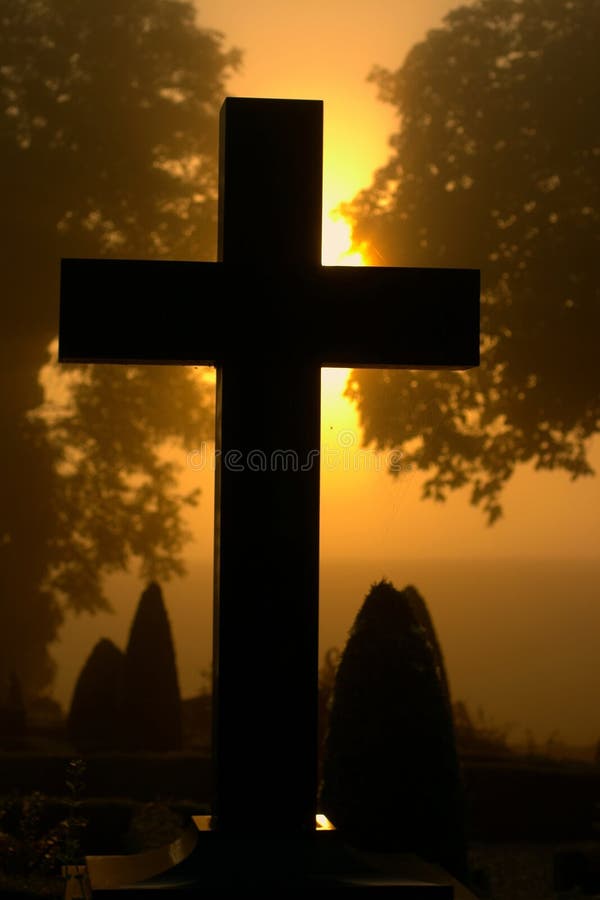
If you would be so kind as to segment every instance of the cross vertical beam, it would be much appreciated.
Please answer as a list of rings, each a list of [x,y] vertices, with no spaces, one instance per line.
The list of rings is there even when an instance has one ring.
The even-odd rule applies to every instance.
[[[214,706],[213,731],[214,775],[213,827],[218,831],[239,832],[262,827],[292,834],[315,828],[316,802],[317,722],[320,392],[320,364],[290,337],[284,346],[262,335],[259,359],[253,345],[217,361],[217,393],[214,636]],[[320,267],[321,250],[323,106],[321,101],[253,101],[228,98],[222,108],[219,185],[219,260],[229,265],[261,264]],[[231,300],[231,317],[242,316],[252,297]],[[279,302],[285,307],[297,301],[283,286]]]
[[[320,266],[322,183],[322,102],[228,98],[221,119],[219,263],[67,259],[62,261],[59,359],[66,362],[217,364],[218,374],[214,665],[216,701],[214,724],[215,772],[214,833],[249,838],[313,831],[316,795],[316,753],[318,609],[320,365],[420,368],[463,368],[479,364],[479,272],[459,269],[329,268]]]

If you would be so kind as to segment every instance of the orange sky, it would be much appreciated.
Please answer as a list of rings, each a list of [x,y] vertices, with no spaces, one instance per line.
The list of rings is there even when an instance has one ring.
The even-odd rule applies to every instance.
[[[324,229],[327,238],[323,260],[330,265],[336,262],[348,233],[341,222],[333,229],[328,213],[368,183],[372,171],[385,161],[387,140],[394,126],[393,109],[375,101],[376,90],[365,78],[375,63],[395,68],[405,54],[454,4],[446,0],[376,0],[370,3],[307,0],[297,3],[264,0],[248,3],[243,0],[198,0],[199,24],[221,31],[225,35],[227,46],[235,45],[244,51],[243,68],[229,82],[228,93],[240,96],[322,99],[324,103]]]
[[[571,484],[566,474],[518,471],[504,494],[505,517],[491,529],[486,526],[481,512],[469,506],[467,492],[458,492],[444,505],[419,501],[422,476],[411,472],[394,481],[385,472],[385,460],[363,451],[354,410],[341,396],[344,372],[325,374],[322,429],[323,451],[321,507],[321,551],[323,560],[468,559],[558,558],[600,560],[600,478],[587,478]],[[236,45],[244,51],[244,67],[228,86],[232,95],[323,99],[325,104],[324,190],[325,213],[369,183],[372,171],[386,160],[386,142],[395,125],[392,109],[376,101],[376,89],[365,80],[374,63],[396,69],[407,51],[457,3],[444,0],[372,0],[369,4],[310,0],[294,4],[280,0],[215,0],[199,3],[199,24],[224,32],[227,46]],[[455,638],[450,613],[442,639],[450,658],[450,677],[463,698],[483,703],[499,720],[507,720],[516,694],[528,697],[516,706],[516,719],[544,734],[561,725],[562,709],[541,698],[533,680],[502,687],[498,669],[484,670],[496,651],[492,635],[487,650],[480,634]],[[91,648],[81,634],[111,634],[123,647],[130,610],[140,592],[134,580],[128,580],[128,596],[119,607],[118,622],[102,616],[83,627],[81,620],[68,623],[63,630],[62,648],[71,662],[58,673],[57,696],[68,698],[76,669]],[[187,481],[202,488],[202,503],[192,518],[196,539],[189,551],[190,561],[208,560],[212,552],[212,471],[209,465],[200,471],[187,464],[189,449],[176,451]],[[186,696],[198,686],[200,670],[207,665],[210,642],[205,634],[191,646],[188,612],[172,613],[176,640],[181,641],[180,666]],[[342,597],[330,592],[322,606],[322,622],[338,622],[342,640],[368,585],[362,581]],[[600,733],[600,722],[585,722],[581,713],[578,722],[565,729],[567,737],[584,740]],[[573,654],[556,663],[566,686],[573,672]],[[330,264],[344,247],[346,233],[338,229],[336,250],[323,255]],[[198,602],[204,629],[209,625],[210,594]],[[434,596],[426,598],[443,621],[447,610]],[[600,442],[592,454],[592,462],[600,471]],[[580,623],[582,637],[592,629],[591,618]],[[399,577],[414,580],[408,565]],[[490,613],[503,618],[498,603]],[[592,676],[600,684],[600,664]],[[373,578],[383,574],[374,563]],[[324,644],[335,638],[331,628]]]
[[[443,504],[419,500],[424,473],[407,472],[394,479],[386,473],[386,455],[363,447],[355,409],[342,395],[347,370],[325,369],[322,377],[321,556],[336,558],[346,557],[378,560],[397,556],[459,558],[536,558],[547,557],[600,559],[598,548],[600,533],[600,479],[593,477],[571,482],[566,473],[535,473],[525,467],[514,476],[503,495],[504,517],[489,528],[480,510],[471,506],[467,489],[454,494]],[[212,555],[213,475],[210,444],[202,454],[199,447],[173,453],[184,468],[187,487],[201,487],[203,500],[191,517],[198,539],[191,556],[205,558]],[[597,442],[592,457],[600,470]]]
[[[441,22],[444,15],[459,3],[455,0],[374,0],[370,3],[314,0],[293,3],[280,0],[209,0],[197,3],[200,24],[223,32],[227,46],[238,46],[244,53],[243,69],[229,82],[228,92],[235,95],[319,99],[324,100],[324,262],[334,263],[345,246],[345,228],[332,235],[327,213],[369,183],[372,171],[386,161],[388,138],[396,127],[392,107],[377,101],[375,87],[365,79],[374,64],[396,69],[412,46]],[[585,479],[573,485],[563,474],[519,472],[512,481],[505,496],[506,517],[491,530],[485,526],[481,513],[469,506],[466,491],[454,496],[443,506],[419,502],[420,475],[416,474],[394,482],[375,460],[362,459],[362,471],[345,472],[340,453],[339,464],[322,473],[322,553],[333,556],[356,552],[366,557],[396,554],[400,543],[407,554],[453,556],[532,556],[597,557],[600,534],[600,479]],[[330,376],[324,399],[323,440],[336,454],[339,430],[354,429],[357,445],[359,436],[352,408],[339,396],[344,375]],[[600,445],[592,455],[593,464],[600,470]],[[200,541],[196,551],[203,556],[207,550]],[[408,534],[405,525],[408,516],[412,525]]]

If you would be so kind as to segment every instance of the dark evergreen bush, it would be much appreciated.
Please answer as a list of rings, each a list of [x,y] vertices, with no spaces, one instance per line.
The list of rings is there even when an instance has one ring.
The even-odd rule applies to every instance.
[[[451,710],[451,703],[449,686],[442,652],[430,613],[424,599],[411,584],[404,588],[403,593],[409,605],[417,624],[422,630],[422,636],[430,646],[436,672],[442,689],[449,707]]]
[[[324,753],[329,724],[329,720],[334,691],[337,667],[340,659],[340,652],[337,647],[330,647],[324,655],[323,663],[319,671],[318,680],[318,778],[322,779]]]
[[[412,852],[439,864],[460,878],[466,877],[466,851],[461,780],[454,735],[448,687],[440,651],[425,604],[413,588],[400,592],[385,580],[372,586],[357,616],[338,667],[326,746],[320,807],[351,842],[365,848]]]
[[[143,593],[139,602],[130,632],[124,660],[122,685],[120,696],[121,743],[124,749],[164,751],[182,749],[182,722],[181,701],[172,634],[160,587],[157,583],[152,582]]]
[[[69,740],[79,749],[112,749],[118,745],[118,725],[117,714],[118,692],[120,688],[124,656],[122,652],[113,642],[106,638],[102,638],[97,642],[85,663],[76,682],[67,722]]]

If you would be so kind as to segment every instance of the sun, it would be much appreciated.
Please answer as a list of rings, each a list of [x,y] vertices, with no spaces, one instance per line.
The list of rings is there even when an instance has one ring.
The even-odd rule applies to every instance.
[[[324,438],[331,441],[340,429],[356,428],[356,412],[348,398],[344,397],[344,392],[351,368],[343,368],[321,367],[321,389],[322,433]],[[333,211],[323,216],[322,264],[332,266],[365,266],[366,262],[361,253],[351,250],[351,225],[338,214]],[[216,369],[201,367],[197,367],[198,379],[212,387],[216,381]]]
[[[356,414],[347,398],[344,397],[344,390],[351,370],[347,368],[325,368],[321,369],[322,411],[322,432],[325,437],[333,429],[345,428],[355,426]],[[322,264],[333,266],[366,266],[365,260],[360,252],[352,251],[351,226],[340,214],[332,210],[323,218]]]
[[[334,212],[330,212],[324,216],[323,225],[322,250],[322,264],[333,266],[337,265],[348,266],[365,266],[365,261],[361,253],[351,250],[351,225],[339,215]]]
[[[347,380],[351,370],[350,368],[341,368],[322,367],[321,372],[321,382],[322,390],[326,393],[328,400],[342,396],[346,385]]]

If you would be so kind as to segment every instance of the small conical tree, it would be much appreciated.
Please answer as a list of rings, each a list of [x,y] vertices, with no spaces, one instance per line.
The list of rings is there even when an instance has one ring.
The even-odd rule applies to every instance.
[[[319,671],[318,678],[318,770],[319,780],[321,780],[326,738],[328,732],[330,711],[333,698],[337,668],[340,657],[340,652],[337,647],[331,647],[325,654],[322,666]]]
[[[451,715],[452,707],[448,680],[443,655],[430,613],[424,599],[413,585],[409,585],[404,588],[403,593],[411,609],[417,624],[422,630],[423,637],[429,643],[433,657],[434,665]]]
[[[163,751],[182,749],[182,720],[181,701],[172,634],[160,587],[153,581],[142,594],[131,627],[125,655],[120,700],[120,711],[122,744],[126,749]]]
[[[67,730],[70,741],[79,749],[107,749],[114,748],[118,742],[117,704],[124,658],[122,651],[109,639],[103,637],[95,645],[82,668],[76,683],[67,720]]]
[[[380,581],[371,588],[355,620],[338,667],[325,752],[320,808],[352,843],[364,848],[412,852],[441,865],[458,878],[467,877],[466,849],[461,781],[447,683],[441,662],[441,651],[433,649],[432,634],[414,589],[400,592],[388,581]]]

